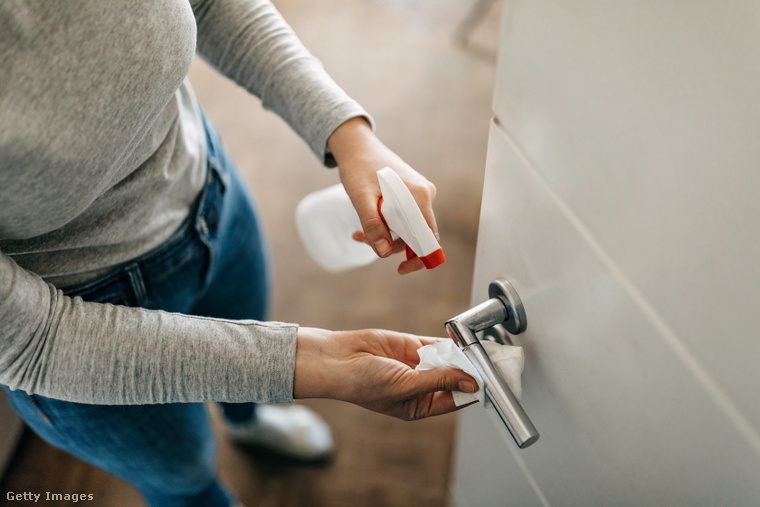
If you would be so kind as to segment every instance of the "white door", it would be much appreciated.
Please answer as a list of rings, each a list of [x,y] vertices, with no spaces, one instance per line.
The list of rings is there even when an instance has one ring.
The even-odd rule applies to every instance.
[[[513,0],[505,5],[472,297],[473,305],[488,298],[487,285],[498,276],[510,279],[524,303],[529,328],[513,341],[526,349],[522,405],[542,436],[531,448],[519,450],[492,409],[470,408],[461,412],[451,499],[457,507],[513,506],[760,506],[760,4],[754,1],[648,0],[631,2],[593,1]]]

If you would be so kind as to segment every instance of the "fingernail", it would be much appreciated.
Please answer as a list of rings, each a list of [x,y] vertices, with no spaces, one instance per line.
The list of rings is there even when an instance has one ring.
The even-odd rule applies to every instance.
[[[375,249],[379,255],[383,256],[389,253],[391,249],[391,246],[387,239],[381,238],[374,243]]]
[[[466,393],[472,393],[476,392],[477,388],[477,385],[472,382],[468,381],[460,381],[459,384],[459,390]]]

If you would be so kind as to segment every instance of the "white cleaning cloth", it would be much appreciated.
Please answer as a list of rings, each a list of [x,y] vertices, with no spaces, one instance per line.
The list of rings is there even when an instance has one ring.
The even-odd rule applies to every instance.
[[[476,380],[479,387],[478,391],[472,394],[456,391],[451,391],[456,407],[474,401],[484,401],[483,381],[474,366],[453,340],[444,340],[433,344],[421,347],[418,351],[420,362],[416,370],[428,370],[440,367],[453,367],[463,370]],[[496,342],[482,341],[481,344],[494,365],[502,376],[517,399],[521,401],[521,376],[524,366],[524,355],[522,347],[507,345],[502,345]]]
[[[420,357],[420,362],[415,369],[420,370],[429,370],[441,367],[452,367],[460,369],[471,376],[477,383],[479,388],[477,392],[472,394],[459,391],[452,391],[453,396],[456,407],[474,401],[484,402],[483,380],[472,363],[452,340],[444,340],[433,344],[424,346],[418,349],[418,353]]]

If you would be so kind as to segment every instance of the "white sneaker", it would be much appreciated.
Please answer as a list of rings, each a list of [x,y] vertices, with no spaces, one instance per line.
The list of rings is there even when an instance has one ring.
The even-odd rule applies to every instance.
[[[251,422],[239,423],[225,422],[227,433],[238,444],[255,447],[260,450],[285,458],[305,463],[325,461],[333,452],[333,442],[331,430],[322,418],[307,407],[300,405],[279,406],[265,405],[256,405],[256,417]]]

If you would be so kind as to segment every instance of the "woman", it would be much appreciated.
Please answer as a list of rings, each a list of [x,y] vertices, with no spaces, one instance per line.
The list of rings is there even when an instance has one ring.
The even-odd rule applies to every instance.
[[[432,205],[435,188],[375,138],[370,116],[335,84],[302,45],[268,0],[221,0],[58,3],[20,0],[0,3],[0,253],[0,379],[12,403],[31,428],[49,442],[134,484],[152,506],[226,506],[235,501],[215,477],[213,439],[202,402],[220,401],[231,436],[303,460],[321,459],[331,451],[330,431],[316,415],[299,406],[279,407],[252,404],[290,403],[294,398],[331,397],[409,420],[455,410],[449,390],[475,391],[473,379],[457,369],[416,372],[416,348],[436,340],[371,329],[340,333],[266,320],[268,283],[265,248],[252,203],[213,128],[205,118],[185,77],[196,50],[220,71],[263,100],[263,105],[283,117],[328,167],[338,165],[342,181],[363,223],[358,238],[369,242],[381,258],[404,248],[393,242],[376,209],[380,192],[374,172],[387,164],[395,168],[412,191],[431,227],[436,231]],[[418,258],[400,264],[401,274],[422,268]]]

